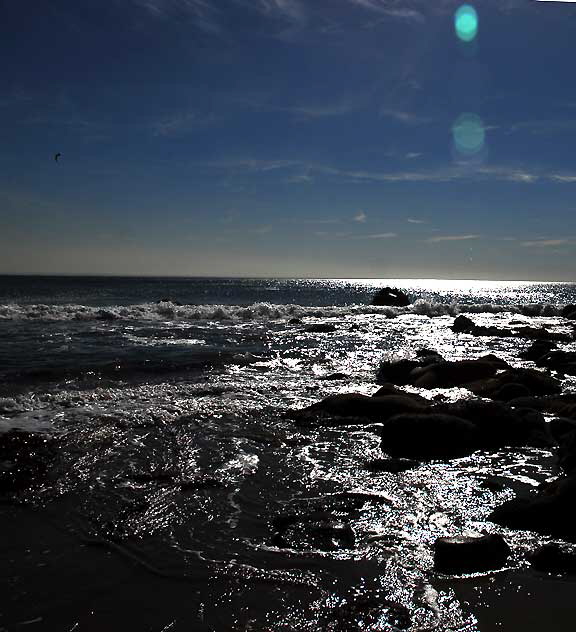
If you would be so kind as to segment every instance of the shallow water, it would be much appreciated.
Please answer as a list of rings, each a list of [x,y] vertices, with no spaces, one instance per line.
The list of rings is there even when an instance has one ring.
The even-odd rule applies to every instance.
[[[518,591],[529,592],[535,611],[575,587],[570,581],[541,576],[528,569],[524,555],[546,539],[531,533],[506,531],[485,519],[497,504],[555,475],[552,453],[538,449],[504,450],[446,462],[432,462],[399,474],[373,473],[364,462],[381,456],[377,425],[334,427],[296,425],[288,413],[336,392],[376,392],[375,372],[382,359],[412,356],[419,348],[432,348],[451,360],[478,357],[489,351],[517,366],[532,366],[517,356],[530,343],[518,338],[475,337],[451,332],[454,313],[471,312],[476,323],[507,327],[520,322],[561,332],[572,332],[571,325],[557,315],[563,304],[576,301],[576,286],[568,284],[395,282],[419,302],[407,309],[375,308],[367,304],[376,284],[368,281],[226,280],[0,279],[0,432],[16,427],[46,433],[55,457],[42,484],[23,493],[18,501],[35,512],[36,519],[54,524],[72,540],[50,546],[51,554],[31,553],[35,563],[49,565],[58,583],[59,562],[76,542],[94,550],[77,553],[87,572],[102,556],[139,574],[144,593],[152,587],[162,595],[152,627],[147,609],[132,613],[132,629],[281,630],[513,630],[510,613],[518,604]],[[15,561],[24,594],[13,599],[0,622],[8,630],[41,616],[34,629],[113,629],[114,604],[121,609],[121,599],[113,589],[117,567],[99,567],[105,606],[89,617],[79,587],[68,617],[25,586],[35,584]],[[446,578],[432,572],[432,544],[438,536],[466,533],[503,533],[514,551],[507,570],[462,579]],[[348,526],[319,539],[302,525],[291,534],[298,547],[285,547],[275,535],[281,517],[315,513]],[[472,395],[463,389],[438,389],[421,394],[453,401]],[[191,585],[187,605],[173,601],[174,583]],[[520,617],[522,630],[541,629],[543,617]],[[311,323],[333,323],[332,333],[308,333],[304,328]],[[482,487],[482,481],[494,477],[504,485],[498,493]],[[552,615],[545,619],[550,630],[567,630]],[[576,391],[576,379],[566,378],[564,388]],[[155,303],[162,298],[189,304]],[[338,371],[344,379],[322,379]],[[14,518],[27,525],[27,515]]]

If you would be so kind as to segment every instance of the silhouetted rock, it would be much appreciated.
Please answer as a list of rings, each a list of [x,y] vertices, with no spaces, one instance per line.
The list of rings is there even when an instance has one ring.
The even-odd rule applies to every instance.
[[[531,395],[530,390],[522,384],[513,382],[508,384],[505,384],[496,391],[493,396],[494,400],[506,402],[521,397],[527,397]]]
[[[403,291],[396,288],[385,287],[378,291],[374,297],[373,296],[372,304],[376,306],[382,306],[405,307],[410,305],[410,300],[406,294]]]
[[[515,327],[514,330],[500,328],[493,326],[485,326],[477,325],[469,318],[460,314],[454,321],[452,328],[454,332],[471,334],[477,336],[506,337],[516,337],[529,338],[537,340],[542,340],[562,342],[569,342],[573,339],[570,335],[562,333],[551,332],[544,328],[536,328],[528,326],[519,327]]]
[[[297,325],[302,324],[302,320],[299,318],[295,317],[288,319],[288,324]]]
[[[337,329],[335,325],[331,323],[314,323],[316,324],[311,324],[305,327],[304,331],[307,333],[329,333],[333,332]]]
[[[574,304],[569,304],[564,307],[561,312],[561,316],[572,320],[576,320],[576,305]]]
[[[465,386],[477,395],[492,398],[505,386],[511,384],[518,384],[524,386],[528,391],[530,395],[553,395],[561,392],[561,385],[560,381],[541,371],[525,368],[511,368],[503,371],[491,378],[470,383]]]
[[[576,352],[569,352],[561,350],[552,350],[540,357],[535,363],[539,366],[543,366],[561,373],[571,375],[576,375]]]
[[[434,545],[434,569],[439,572],[447,574],[460,574],[476,572],[481,572],[498,569],[505,565],[511,552],[510,548],[502,536],[498,534],[491,534],[478,537],[455,536],[438,538]]]
[[[542,546],[529,556],[529,560],[531,565],[534,569],[542,572],[558,574],[568,573],[572,574],[576,573],[576,550],[574,547],[562,546],[556,543],[551,543]]]
[[[348,379],[349,376],[347,374],[339,372],[334,373],[323,376],[320,376],[319,379],[325,381],[337,381],[341,380]]]
[[[513,499],[496,508],[491,514],[489,519],[498,524],[514,529],[529,530],[571,541],[576,541],[576,528],[571,517],[576,500],[576,479],[572,477],[561,477],[550,483],[545,485],[534,495]]]
[[[416,360],[401,359],[396,361],[386,361],[381,363],[376,378],[377,384],[390,383],[401,386],[411,384],[413,379],[411,374],[414,369],[420,367],[421,363]]]
[[[315,404],[299,412],[304,415],[316,415],[341,418],[367,419],[373,421],[384,421],[395,415],[408,412],[419,412],[425,409],[425,405],[416,401],[409,397],[398,395],[390,395],[379,397],[371,397],[360,394],[351,393],[349,394],[338,394],[330,396]],[[336,423],[335,419],[331,419],[331,423]]]
[[[412,469],[419,466],[420,462],[412,459],[396,458],[389,458],[385,459],[375,459],[366,463],[365,467],[371,471],[376,472],[398,473]]]
[[[497,368],[493,363],[474,360],[465,360],[453,362],[436,362],[427,366],[414,369],[411,374],[413,379],[412,384],[417,387],[430,389],[437,388],[448,388],[465,384],[486,378],[491,377],[496,374]]]
[[[535,362],[545,355],[557,346],[555,342],[544,340],[536,340],[530,347],[520,354],[521,358]]]
[[[381,430],[381,450],[393,457],[404,457],[418,459],[453,458],[469,455],[481,446],[481,436],[475,425],[468,421],[454,416],[437,414],[401,414],[391,418],[386,422]]]

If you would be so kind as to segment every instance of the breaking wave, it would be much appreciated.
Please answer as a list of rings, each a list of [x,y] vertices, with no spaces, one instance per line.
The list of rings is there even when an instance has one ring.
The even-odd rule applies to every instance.
[[[264,302],[256,303],[247,306],[231,305],[180,305],[169,302],[151,303],[123,306],[96,307],[71,304],[59,305],[37,304],[8,304],[0,305],[0,320],[73,321],[112,321],[116,320],[155,321],[231,321],[284,320],[314,317],[318,318],[345,317],[349,315],[375,314],[384,315],[390,318],[411,314],[429,316],[454,316],[460,313],[510,313],[528,316],[559,316],[562,309],[561,305],[539,304],[527,304],[517,305],[488,303],[482,304],[447,303],[418,300],[410,306],[403,308],[357,305],[321,307],[314,307],[291,304],[272,304]]]

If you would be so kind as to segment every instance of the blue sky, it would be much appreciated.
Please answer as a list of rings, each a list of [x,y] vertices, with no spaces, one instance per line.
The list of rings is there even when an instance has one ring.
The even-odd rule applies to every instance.
[[[0,1],[0,53],[4,62],[0,90],[0,273],[62,273],[255,276],[479,278],[573,280],[576,267],[576,81],[576,4],[526,0],[480,0],[473,4],[478,16],[478,36],[469,43],[458,39],[453,18],[461,3],[442,0],[47,0]],[[460,130],[472,140],[472,149],[458,142]]]

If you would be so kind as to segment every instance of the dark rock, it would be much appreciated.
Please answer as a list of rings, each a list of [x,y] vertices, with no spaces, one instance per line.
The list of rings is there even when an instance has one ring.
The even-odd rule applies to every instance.
[[[346,418],[362,418],[380,421],[384,421],[395,415],[402,413],[423,411],[425,406],[409,397],[397,395],[388,395],[380,397],[371,397],[360,394],[338,394],[330,396],[300,412],[307,414],[315,414],[322,413],[327,416]]]
[[[311,324],[305,327],[304,331],[307,333],[329,333],[333,332],[337,329],[335,325],[331,323],[314,323],[316,324]]]
[[[480,484],[480,488],[488,490],[492,492],[498,492],[503,491],[506,487],[506,485],[500,481],[494,478],[487,478]]]
[[[297,550],[304,550],[317,549],[325,551],[331,551],[349,548],[353,548],[355,544],[354,532],[349,524],[341,521],[330,514],[325,512],[315,512],[308,514],[291,514],[278,516],[273,521],[272,528],[273,532],[272,544],[280,548],[289,548]]]
[[[569,304],[564,307],[561,312],[561,316],[572,320],[576,319],[576,305],[574,304]]]
[[[476,327],[475,323],[469,318],[463,315],[458,315],[455,319],[452,326],[452,330],[457,333],[473,333]]]
[[[467,383],[494,376],[497,370],[493,363],[474,360],[465,360],[454,362],[439,362],[414,370],[412,374],[414,386],[427,389],[440,388],[448,388],[462,385]]]
[[[297,325],[302,324],[302,320],[300,318],[294,317],[287,320],[288,324]]]
[[[573,547],[562,546],[555,543],[551,543],[542,546],[529,556],[529,560],[531,565],[534,569],[542,572],[558,574],[567,573],[573,574],[576,573],[576,549]]]
[[[535,362],[539,366],[543,366],[561,373],[571,375],[576,375],[576,352],[569,352],[561,350],[552,350],[541,357]]]
[[[491,534],[478,537],[468,537],[462,536],[438,538],[434,545],[434,569],[439,572],[447,574],[460,574],[476,572],[481,572],[503,568],[511,552],[510,548],[502,536],[498,534]]]
[[[561,392],[562,389],[560,381],[545,373],[534,369],[522,368],[513,368],[501,372],[492,378],[468,384],[466,387],[477,395],[488,397],[494,397],[503,386],[510,384],[519,384],[524,386],[533,395],[553,395]]]
[[[382,442],[381,447],[384,452],[394,457],[403,457],[419,459],[452,458],[469,455],[481,446],[480,434],[475,425],[468,421],[454,416],[442,414],[400,414],[390,419],[384,425],[381,431]]]
[[[402,360],[382,362],[377,373],[376,381],[378,384],[391,383],[399,386],[403,386],[412,383],[412,371],[421,366],[420,362],[415,360],[402,359]]]
[[[563,417],[558,417],[550,420],[549,425],[551,433],[555,440],[559,443],[571,433],[576,431],[576,420]]]
[[[335,381],[348,379],[348,375],[344,373],[338,372],[319,377],[320,380],[327,381]]]
[[[530,347],[520,354],[521,358],[535,362],[541,358],[557,346],[555,342],[544,340],[536,340]]]
[[[505,402],[522,397],[527,397],[531,396],[531,392],[525,385],[512,382],[508,384],[505,384],[496,391],[493,396],[493,399]]]
[[[427,407],[431,405],[431,401],[420,395],[419,394],[407,392],[391,384],[385,384],[371,396],[376,398],[391,395],[395,395],[408,398],[422,405]]]
[[[412,459],[394,458],[389,458],[387,459],[375,459],[366,463],[365,466],[369,471],[378,472],[398,473],[416,468],[420,465],[420,462]]]
[[[382,306],[405,307],[410,305],[410,300],[406,294],[403,291],[396,288],[385,287],[378,291],[372,300],[372,304],[376,306]]]
[[[501,403],[481,400],[463,400],[458,402],[438,405],[434,409],[444,414],[452,415],[465,420],[473,424],[479,433],[478,438],[479,446],[485,449],[496,449],[509,446],[549,447],[552,442],[545,420],[539,412],[532,409],[513,409],[509,406]]]
[[[491,514],[489,519],[498,524],[514,529],[529,530],[571,541],[576,541],[576,530],[571,519],[573,508],[576,502],[576,477],[560,477],[551,483],[544,486],[537,494],[526,497],[519,497],[509,501],[496,508]]]

